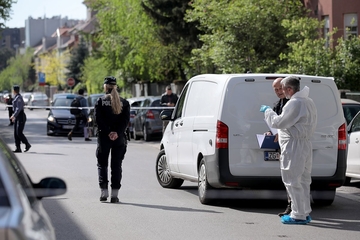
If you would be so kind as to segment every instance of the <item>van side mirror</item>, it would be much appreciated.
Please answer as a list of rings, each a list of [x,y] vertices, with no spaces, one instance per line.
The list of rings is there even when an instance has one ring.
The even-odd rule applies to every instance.
[[[173,109],[166,109],[162,111],[161,111],[160,115],[160,119],[164,121],[165,120],[172,120],[171,118],[173,111]]]

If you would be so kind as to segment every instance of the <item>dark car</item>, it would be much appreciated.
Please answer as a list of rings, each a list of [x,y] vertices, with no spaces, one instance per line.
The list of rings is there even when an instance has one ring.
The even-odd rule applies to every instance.
[[[341,101],[343,109],[345,119],[348,125],[354,117],[360,110],[360,102],[354,101],[356,100],[342,98]]]
[[[28,174],[20,162],[4,141],[0,137],[0,226],[0,239],[55,239],[55,231],[50,219],[43,206],[41,198],[60,195],[66,193],[66,183],[61,179],[52,177],[42,179],[39,183],[33,183]]]
[[[159,116],[162,109],[160,103],[161,96],[149,96],[142,102],[140,108],[137,112],[134,119],[134,139],[138,141],[142,136],[145,141],[150,141],[154,136],[162,137],[162,129],[163,123]]]
[[[47,120],[47,135],[57,135],[68,134],[74,126],[76,121],[75,116],[70,113],[70,109],[71,101],[79,95],[73,94],[68,94],[66,95],[62,95],[57,97],[52,103],[50,109],[49,107],[49,112]],[[75,135],[79,135],[83,136],[84,132],[83,131],[83,127],[87,124],[81,120],[80,126],[77,130],[72,133]]]

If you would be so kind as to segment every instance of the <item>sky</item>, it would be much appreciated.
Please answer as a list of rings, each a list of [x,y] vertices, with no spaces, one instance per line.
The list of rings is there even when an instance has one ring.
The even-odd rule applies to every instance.
[[[12,28],[16,28],[25,27],[25,20],[30,16],[33,18],[44,18],[44,14],[48,18],[61,15],[62,18],[67,16],[68,19],[81,20],[86,20],[86,5],[82,4],[83,0],[17,0],[17,3],[13,4],[11,10],[11,19],[5,22],[6,27]]]

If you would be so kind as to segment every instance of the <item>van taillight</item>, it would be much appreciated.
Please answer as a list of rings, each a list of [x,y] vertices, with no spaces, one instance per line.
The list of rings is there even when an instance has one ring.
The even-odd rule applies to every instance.
[[[146,114],[146,118],[151,119],[155,119],[154,113],[150,110],[148,110]]]
[[[346,127],[345,123],[339,127],[338,132],[338,149],[341,150],[346,150],[347,144],[347,140]]]
[[[217,123],[216,140],[216,147],[217,149],[221,149],[228,148],[228,126],[222,122],[218,120]]]

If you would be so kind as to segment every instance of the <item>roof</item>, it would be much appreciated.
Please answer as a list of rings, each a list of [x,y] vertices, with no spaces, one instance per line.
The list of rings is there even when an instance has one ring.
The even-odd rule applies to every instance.
[[[360,104],[360,102],[356,101],[351,99],[341,98],[341,103],[344,104]]]

